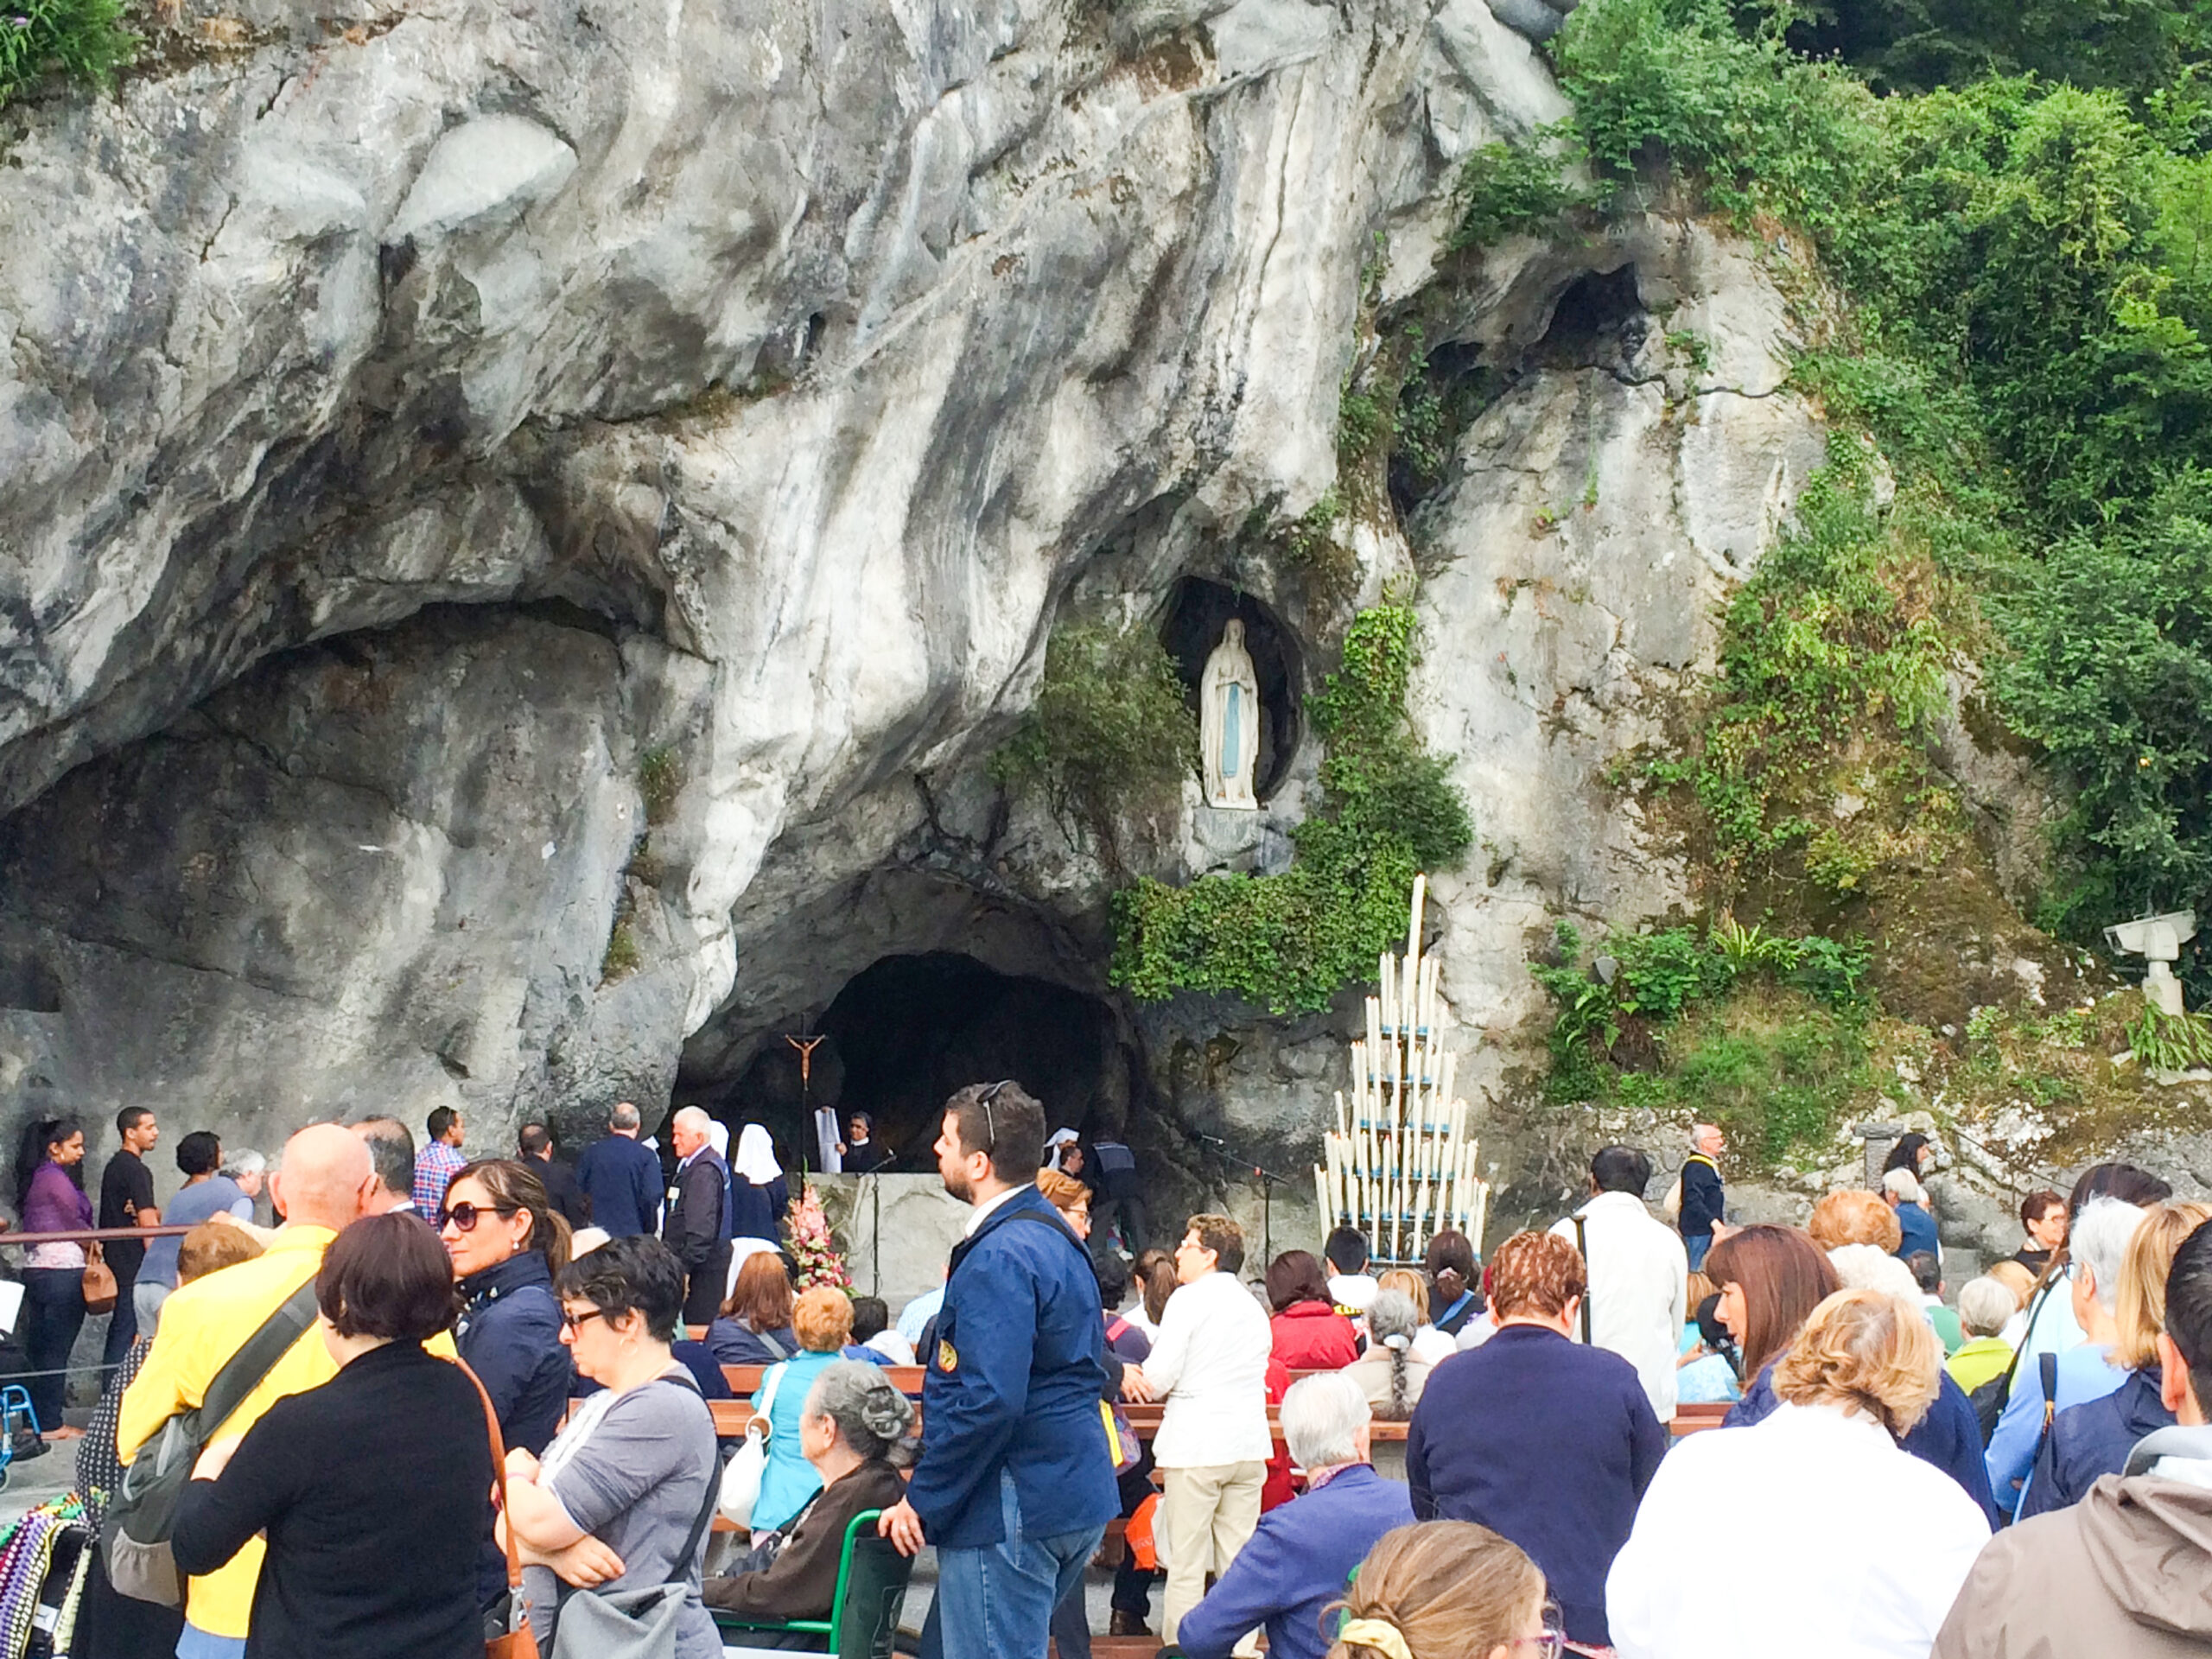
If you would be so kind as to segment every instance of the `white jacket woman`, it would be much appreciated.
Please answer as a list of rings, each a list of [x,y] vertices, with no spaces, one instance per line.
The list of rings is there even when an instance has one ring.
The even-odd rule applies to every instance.
[[[1783,1403],[1758,1426],[1695,1433],[1663,1460],[1607,1580],[1607,1617],[1620,1659],[1768,1659],[1783,1651],[1804,1659],[1923,1659],[1990,1531],[1980,1509],[1948,1475],[1898,1449],[1896,1440],[1922,1417],[1937,1393],[1941,1346],[1919,1309],[1883,1292],[1842,1290],[1820,1304],[1774,1370],[1774,1389]]]

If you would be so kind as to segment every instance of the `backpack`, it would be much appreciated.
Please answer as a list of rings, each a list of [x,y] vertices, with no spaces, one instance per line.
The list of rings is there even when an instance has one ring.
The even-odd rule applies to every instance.
[[[138,1449],[106,1511],[100,1541],[111,1587],[124,1596],[167,1606],[181,1606],[184,1584],[177,1571],[170,1544],[177,1505],[201,1450],[313,1324],[318,1314],[315,1277],[311,1276],[256,1329],[209,1382],[200,1408],[177,1410]]]

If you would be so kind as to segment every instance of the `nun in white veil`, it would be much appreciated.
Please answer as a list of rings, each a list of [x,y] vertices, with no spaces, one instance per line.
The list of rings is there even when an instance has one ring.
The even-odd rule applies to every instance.
[[[790,1205],[790,1192],[785,1174],[777,1160],[769,1130],[755,1122],[744,1125],[738,1137],[736,1155],[731,1161],[734,1257],[753,1253],[746,1248],[749,1241],[771,1249],[780,1249],[779,1228]]]

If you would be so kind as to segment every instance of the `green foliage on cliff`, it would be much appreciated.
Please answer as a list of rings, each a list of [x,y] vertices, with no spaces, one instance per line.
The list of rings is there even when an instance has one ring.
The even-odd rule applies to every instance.
[[[1409,605],[1387,604],[1358,613],[1347,631],[1342,665],[1309,709],[1326,750],[1320,773],[1325,806],[1294,830],[1294,855],[1289,868],[1271,876],[1211,874],[1181,889],[1145,879],[1116,896],[1113,982],[1148,1001],[1187,989],[1231,994],[1279,1011],[1321,1009],[1344,982],[1372,975],[1376,959],[1402,932],[1414,874],[1453,867],[1472,842],[1472,827],[1464,802],[1448,781],[1446,760],[1428,753],[1407,718],[1404,698],[1414,654],[1414,615]]]
[[[1082,625],[1053,632],[1037,696],[1013,735],[992,758],[991,772],[1003,785],[1035,787],[1071,839],[1087,832],[1109,865],[1118,863],[1117,823],[1125,814],[1151,810],[1173,802],[1180,780],[1195,766],[1197,731],[1173,663],[1157,640],[1142,630],[1122,631],[1109,625]]]
[[[120,0],[0,0],[0,108],[35,86],[50,73],[97,89],[112,85],[116,71],[130,60],[136,42],[123,25]]]
[[[1547,1093],[1554,1102],[1630,1106],[1719,1122],[1743,1151],[1765,1162],[1815,1151],[1870,1087],[1866,1039],[1868,948],[1864,943],[1814,936],[1789,938],[1723,921],[1706,934],[1681,926],[1604,939],[1595,954],[1609,959],[1611,982],[1597,975],[1577,929],[1558,925],[1558,963],[1533,969],[1556,1004]]]
[[[1583,198],[1561,178],[1561,162],[1554,153],[1562,135],[1546,131],[1531,144],[1495,141],[1475,150],[1464,163],[1454,193],[1461,217],[1449,240],[1454,249],[1486,247],[1511,234],[1540,232],[1548,229]]]
[[[1839,462],[1806,502],[1799,528],[1733,607],[1720,683],[1669,777],[1694,788],[1724,864],[1789,853],[1846,889],[1882,858],[1915,856],[1948,829],[1893,814],[1845,848],[1809,809],[1834,797],[1844,749],[1872,744],[1871,765],[1940,819],[1942,794],[1910,761],[1951,661],[1978,657],[2004,721],[2044,752],[2072,791],[2044,919],[2084,933],[2117,908],[2198,903],[2212,877],[2212,103],[2205,94],[2212,10],[2169,0],[1930,6],[1921,0],[1731,7],[1719,0],[1586,0],[1556,48],[1561,79],[1575,104],[1572,137],[1604,184],[1621,190],[1660,156],[1712,206],[1776,245],[1812,248],[1849,303],[1833,339],[1800,365],[1799,382],[1827,401]]]

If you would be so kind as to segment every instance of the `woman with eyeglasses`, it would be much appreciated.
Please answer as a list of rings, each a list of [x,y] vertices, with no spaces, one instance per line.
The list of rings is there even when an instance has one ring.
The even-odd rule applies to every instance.
[[[523,1448],[510,1450],[506,1517],[525,1561],[525,1591],[540,1650],[550,1652],[562,1602],[572,1586],[614,1592],[674,1585],[684,1589],[675,1659],[721,1659],[722,1646],[700,1597],[708,1525],[721,1474],[712,1416],[690,1371],[671,1351],[680,1326],[686,1279],[683,1265],[665,1243],[642,1236],[619,1237],[567,1265],[557,1281],[564,1332],[578,1371],[604,1386],[583,1402],[539,1459]]]
[[[462,1307],[454,1336],[460,1355],[486,1385],[506,1446],[542,1454],[557,1429],[571,1391],[574,1370],[562,1336],[561,1307],[551,1287],[569,1259],[569,1231],[536,1173],[515,1160],[481,1160],[466,1165],[452,1177],[436,1223],[457,1283]],[[499,1603],[507,1589],[504,1549],[488,1536],[479,1567],[480,1589],[486,1606]]]
[[[1387,1532],[1358,1567],[1343,1601],[1323,1616],[1325,1629],[1333,1623],[1335,1638],[1326,1659],[1558,1659],[1564,1647],[1555,1608],[1548,1602],[1545,1577],[1522,1549],[1489,1529],[1470,1522],[1433,1521]]]

